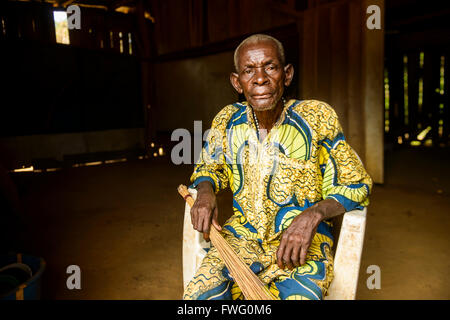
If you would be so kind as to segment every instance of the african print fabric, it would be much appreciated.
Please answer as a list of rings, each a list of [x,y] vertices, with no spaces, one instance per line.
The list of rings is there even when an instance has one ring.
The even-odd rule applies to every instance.
[[[215,117],[191,179],[193,188],[206,179],[211,182],[216,193],[228,187],[233,191],[233,214],[223,226],[222,235],[278,299],[323,299],[333,278],[332,225],[331,221],[321,221],[308,251],[305,264],[292,270],[279,268],[276,262],[276,254],[282,233],[299,214],[321,200],[331,198],[342,204],[346,210],[361,209],[369,203],[368,197],[372,187],[372,180],[365,170],[359,157],[346,141],[335,111],[326,103],[315,100],[290,100],[285,105],[282,114],[264,140],[260,141],[252,115],[251,107],[245,102],[226,106]],[[212,247],[206,255],[196,274],[185,289],[183,299],[243,299],[242,293],[231,277],[216,249]]]

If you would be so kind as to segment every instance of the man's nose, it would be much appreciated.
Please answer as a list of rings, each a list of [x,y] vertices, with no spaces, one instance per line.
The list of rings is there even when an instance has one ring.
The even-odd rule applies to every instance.
[[[254,79],[254,84],[259,85],[264,85],[268,83],[268,79],[267,74],[265,71],[265,68],[256,68]]]

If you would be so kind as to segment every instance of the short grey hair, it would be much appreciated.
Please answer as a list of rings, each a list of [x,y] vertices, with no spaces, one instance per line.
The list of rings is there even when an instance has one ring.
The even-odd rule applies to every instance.
[[[246,45],[249,45],[261,42],[269,41],[273,42],[276,46],[280,61],[284,67],[285,63],[285,59],[284,48],[280,41],[273,37],[265,34],[255,34],[250,36],[243,40],[235,50],[234,53],[234,65],[237,73],[238,71],[239,73],[238,62],[239,56],[239,52],[242,47]]]

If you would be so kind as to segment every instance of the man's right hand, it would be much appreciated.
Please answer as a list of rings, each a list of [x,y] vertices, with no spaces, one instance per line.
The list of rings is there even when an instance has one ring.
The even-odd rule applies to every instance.
[[[222,229],[217,220],[218,216],[218,210],[217,206],[216,197],[212,185],[209,181],[204,181],[199,183],[197,187],[197,198],[191,210],[191,221],[194,229],[200,232],[202,232],[206,235],[205,239],[209,241],[209,235],[211,223],[220,231]]]

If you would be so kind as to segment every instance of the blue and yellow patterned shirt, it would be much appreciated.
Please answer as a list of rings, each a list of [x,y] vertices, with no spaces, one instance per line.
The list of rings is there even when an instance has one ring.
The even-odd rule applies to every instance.
[[[286,103],[280,118],[262,142],[258,138],[250,107],[244,102],[226,106],[214,118],[211,129],[191,179],[194,187],[203,180],[209,180],[217,192],[229,186],[233,193],[233,205],[235,214],[245,219],[249,237],[256,237],[262,241],[270,241],[276,239],[298,213],[324,199],[331,198],[341,203],[348,211],[368,205],[368,198],[372,185],[372,181],[356,153],[346,141],[335,112],[328,104],[314,100],[301,101],[291,100]]]
[[[282,114],[263,141],[259,140],[251,109],[246,102],[228,105],[216,115],[191,179],[194,187],[202,181],[210,180],[216,193],[229,186],[233,194],[233,214],[223,226],[222,234],[234,249],[278,298],[299,298],[299,292],[311,298],[319,298],[327,289],[332,277],[332,253],[333,239],[330,221],[324,221],[319,224],[306,257],[309,263],[292,271],[280,269],[276,263],[276,252],[280,243],[281,234],[299,214],[321,200],[331,198],[342,204],[347,211],[368,206],[372,180],[365,170],[359,157],[346,141],[335,111],[326,103],[315,100],[290,100],[285,105]],[[196,276],[185,291],[185,298],[205,298],[216,295],[216,291],[226,290],[221,286],[227,286],[227,272],[213,247],[204,260]],[[308,282],[307,290],[297,283],[286,287],[287,283],[309,276],[315,284]],[[231,291],[233,298],[239,297],[239,290],[234,284]]]

